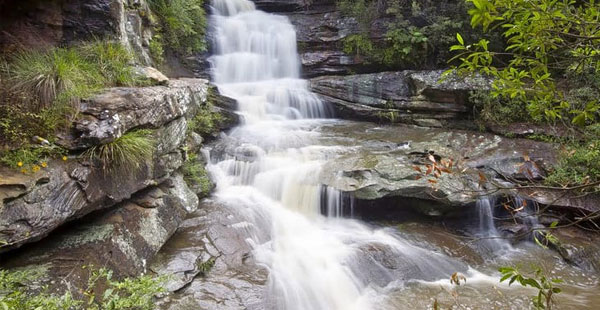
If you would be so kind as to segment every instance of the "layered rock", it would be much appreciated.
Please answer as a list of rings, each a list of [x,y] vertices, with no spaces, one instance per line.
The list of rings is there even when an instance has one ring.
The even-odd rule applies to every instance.
[[[16,267],[31,268],[35,266],[43,266],[45,274],[39,281],[55,286],[62,286],[72,289],[85,288],[90,271],[84,266],[105,266],[114,272],[116,277],[133,276],[147,271],[148,263],[179,226],[189,212],[196,210],[198,206],[198,198],[187,186],[181,175],[175,174],[160,185],[149,188],[134,195],[131,200],[119,204],[112,211],[91,217],[87,223],[63,230],[34,247],[27,247],[17,253],[4,257],[4,267]],[[52,281],[59,278],[62,281]]]
[[[148,48],[152,33],[151,13],[145,0],[91,0],[77,1],[71,0],[63,1],[59,0],[45,1],[21,1],[7,0],[0,3],[0,52],[26,48],[41,48],[67,44],[99,38],[111,38],[119,41],[134,53],[141,64],[148,65],[152,63]]]
[[[323,129],[326,136],[344,137],[344,143],[355,147],[341,156],[327,163],[321,175],[322,183],[352,196],[362,202],[357,205],[356,211],[365,214],[378,212],[377,208],[385,208],[390,205],[395,205],[399,208],[410,207],[421,213],[431,215],[440,215],[465,211],[465,206],[474,205],[477,200],[487,195],[496,195],[502,193],[498,188],[487,184],[492,181],[500,185],[508,178],[524,179],[524,174],[528,165],[538,167],[541,171],[537,171],[532,167],[532,174],[541,174],[544,168],[554,162],[556,150],[554,145],[522,139],[508,139],[488,134],[456,130],[452,131],[403,126],[374,127],[370,124],[360,123],[339,123],[334,127],[327,127]],[[443,173],[437,178],[431,173],[426,176],[427,164],[432,164],[429,155],[439,162],[443,160],[453,160],[453,173]],[[485,177],[485,182],[481,182],[481,172]],[[377,202],[372,205],[369,201]]]
[[[75,122],[71,137],[63,137],[62,144],[72,149],[80,149],[113,141],[130,130],[141,128],[153,129],[153,139],[156,143],[151,160],[139,163],[138,168],[120,167],[109,171],[91,164],[84,158],[73,158],[64,162],[59,160],[48,163],[48,168],[31,175],[22,175],[7,169],[3,173],[3,180],[0,186],[0,228],[1,252],[41,239],[61,225],[97,210],[105,209],[128,199],[134,194],[150,186],[155,186],[169,179],[183,163],[185,153],[183,146],[186,140],[187,122],[186,117],[192,117],[201,106],[208,104],[209,85],[206,80],[187,79],[183,80],[171,80],[169,85],[144,88],[113,88],[85,102],[82,108],[83,118]]]
[[[315,78],[310,81],[311,90],[320,95],[323,100],[333,106],[338,116],[346,119],[365,120],[379,122],[397,122],[421,125],[432,127],[440,127],[450,122],[468,119],[471,106],[468,99],[469,91],[489,88],[490,81],[480,77],[468,78],[461,78],[451,75],[443,77],[441,71],[401,71],[399,72],[388,72],[343,76],[327,76]]]

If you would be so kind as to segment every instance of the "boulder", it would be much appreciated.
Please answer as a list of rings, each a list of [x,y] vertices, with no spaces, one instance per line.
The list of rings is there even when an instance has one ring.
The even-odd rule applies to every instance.
[[[34,247],[28,247],[3,258],[3,268],[31,268],[35,266],[45,266],[46,274],[40,281],[53,286],[68,287],[72,289],[85,287],[90,271],[81,267],[87,266],[106,267],[112,270],[116,277],[135,276],[148,270],[148,263],[182,223],[187,213],[196,210],[198,206],[198,198],[186,185],[181,175],[175,175],[158,186],[149,188],[135,195],[129,200],[120,204],[111,211],[99,216],[89,217],[77,225],[61,231]]]
[[[506,176],[517,176],[523,173],[523,167],[534,161],[541,172],[549,165],[555,162],[556,147],[550,144],[522,139],[509,139],[489,134],[457,130],[432,129],[404,126],[387,126],[375,127],[367,123],[343,122],[331,127],[323,127],[326,136],[344,136],[344,144],[354,146],[325,165],[320,177],[322,183],[352,196],[359,201],[357,207],[376,208],[378,204],[364,203],[366,201],[377,201],[394,198],[388,202],[399,207],[414,207],[418,212],[430,215],[439,215],[464,211],[466,206],[474,205],[482,196],[499,194],[495,187],[486,188],[480,181],[483,173],[487,184],[491,180],[499,184],[505,182]],[[427,169],[424,165],[431,164],[430,153],[438,163],[442,160],[453,160],[453,173],[443,173],[437,178],[432,175],[423,176]],[[356,210],[356,212],[365,214],[376,210]]]
[[[442,127],[450,122],[468,119],[471,106],[468,100],[469,91],[489,88],[490,81],[480,77],[460,78],[454,75],[443,77],[441,71],[401,71],[343,76],[327,76],[310,79],[311,90],[320,95],[323,100],[331,105],[340,117],[349,119],[406,123],[429,127]]]
[[[201,79],[179,79],[169,81],[169,85],[139,88],[133,87],[111,88],[102,93],[82,102],[80,110],[81,117],[75,121],[72,136],[64,137],[59,143],[63,146],[72,150],[84,149],[94,145],[103,144],[113,141],[128,131],[135,128],[159,128],[174,119],[188,115],[192,115],[201,105],[207,102],[208,94],[208,81]]]
[[[184,118],[179,118],[155,131],[155,137],[157,142],[152,161],[140,163],[139,168],[133,170],[122,167],[117,170],[106,171],[101,168],[91,166],[84,160],[54,161],[48,162],[48,168],[29,176],[15,176],[18,172],[10,170],[4,171],[7,177],[0,186],[0,196],[5,197],[0,203],[0,252],[19,247],[24,244],[39,240],[61,225],[100,209],[105,209],[125,200],[135,193],[147,187],[159,184],[170,177],[183,163],[183,157],[179,148],[184,142],[187,124]]]
[[[155,85],[166,85],[169,80],[169,78],[163,74],[163,73],[156,69],[152,67],[136,67],[135,70],[136,75],[137,75],[141,78],[147,80],[151,82]]]

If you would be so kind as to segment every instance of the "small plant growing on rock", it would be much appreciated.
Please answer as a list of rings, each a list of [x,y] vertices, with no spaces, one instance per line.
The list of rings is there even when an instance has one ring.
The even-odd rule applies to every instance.
[[[83,157],[100,165],[104,171],[112,171],[122,169],[129,171],[139,169],[142,164],[151,160],[156,143],[153,134],[152,130],[143,129],[131,131],[125,134],[111,142],[105,144],[94,146],[84,152]]]
[[[498,270],[503,274],[499,282],[509,281],[509,286],[515,282],[524,287],[530,287],[538,290],[538,294],[532,298],[535,309],[539,310],[544,309],[551,310],[554,302],[553,299],[553,295],[561,292],[561,289],[555,286],[557,284],[562,283],[562,280],[557,278],[548,278],[544,273],[540,267],[536,268],[533,276],[530,277],[520,272],[517,268],[509,267],[503,267]]]

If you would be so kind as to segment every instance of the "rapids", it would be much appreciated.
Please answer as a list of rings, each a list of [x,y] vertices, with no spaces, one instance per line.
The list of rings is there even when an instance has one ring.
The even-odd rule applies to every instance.
[[[338,121],[330,118],[332,114],[319,98],[308,90],[307,82],[301,79],[295,29],[286,18],[256,10],[254,4],[247,0],[214,0],[212,20],[214,35],[214,54],[209,60],[212,66],[212,78],[222,94],[236,99],[242,124],[223,136],[207,154],[209,170],[217,185],[213,199],[235,211],[244,221],[235,227],[244,230],[256,261],[268,270],[268,290],[265,303],[278,310],[331,310],[412,309],[421,301],[426,308],[430,300],[413,297],[414,291],[428,290],[442,281],[446,283],[452,273],[459,272],[485,283],[497,283],[497,277],[485,276],[462,261],[408,239],[388,228],[378,228],[347,217],[352,212],[352,201],[337,191],[320,184],[318,177],[325,163],[340,154],[353,151],[353,146],[321,144],[323,127],[336,126]],[[487,233],[495,231],[487,221],[482,228]],[[484,220],[491,221],[490,214],[483,214]]]

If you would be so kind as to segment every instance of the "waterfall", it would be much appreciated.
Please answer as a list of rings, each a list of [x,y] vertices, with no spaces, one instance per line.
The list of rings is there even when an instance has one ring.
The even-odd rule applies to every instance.
[[[448,277],[452,272],[468,270],[466,266],[439,253],[417,247],[385,230],[371,228],[357,221],[341,217],[352,213],[352,201],[344,194],[319,184],[319,176],[325,162],[345,147],[319,144],[319,126],[333,120],[325,119],[331,115],[319,98],[308,90],[306,81],[300,79],[299,56],[296,51],[296,31],[287,18],[258,11],[249,0],[214,0],[212,18],[215,34],[215,53],[209,60],[212,65],[212,77],[220,92],[237,100],[242,124],[225,135],[210,152],[208,169],[217,183],[215,198],[245,219],[245,224],[236,226],[251,237],[247,241],[253,248],[253,254],[257,261],[268,269],[269,275],[267,299],[273,310],[364,310],[375,308],[377,289],[399,280],[419,279],[432,280]]]
[[[478,236],[482,238],[482,244],[492,252],[496,252],[500,250],[507,250],[511,249],[510,244],[504,239],[498,231],[495,224],[494,207],[496,200],[491,197],[482,197],[476,201],[476,207],[478,215],[479,223]]]

